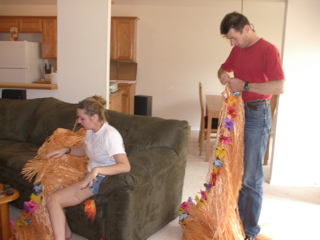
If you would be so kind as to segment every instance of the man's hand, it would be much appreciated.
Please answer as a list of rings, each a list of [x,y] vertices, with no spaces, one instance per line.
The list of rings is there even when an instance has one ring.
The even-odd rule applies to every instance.
[[[218,77],[220,80],[221,84],[225,85],[230,82],[230,78],[231,79],[227,72],[226,73],[225,69],[221,68],[218,71]]]
[[[229,86],[231,91],[234,92],[239,92],[243,91],[244,86],[245,82],[237,78],[231,78],[229,82]]]

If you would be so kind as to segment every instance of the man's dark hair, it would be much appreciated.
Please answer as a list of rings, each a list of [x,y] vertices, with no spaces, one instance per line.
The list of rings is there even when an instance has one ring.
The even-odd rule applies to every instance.
[[[237,12],[234,12],[227,14],[223,19],[220,26],[220,32],[222,35],[226,35],[229,31],[232,28],[241,33],[245,25],[250,25],[250,24],[247,18],[243,15]]]

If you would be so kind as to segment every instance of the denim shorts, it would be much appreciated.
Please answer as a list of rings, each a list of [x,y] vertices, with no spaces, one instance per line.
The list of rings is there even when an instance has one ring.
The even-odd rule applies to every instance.
[[[88,188],[94,189],[93,190],[93,193],[94,195],[98,194],[99,187],[101,183],[104,178],[104,177],[98,175],[97,177],[98,181],[93,181],[93,186]]]

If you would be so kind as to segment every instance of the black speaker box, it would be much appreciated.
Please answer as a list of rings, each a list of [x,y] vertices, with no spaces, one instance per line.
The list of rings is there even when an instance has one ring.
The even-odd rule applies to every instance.
[[[152,96],[138,95],[136,95],[134,99],[134,114],[137,115],[151,116],[152,114]]]
[[[26,99],[26,90],[22,90],[8,89],[3,89],[2,92],[2,98],[15,99]]]

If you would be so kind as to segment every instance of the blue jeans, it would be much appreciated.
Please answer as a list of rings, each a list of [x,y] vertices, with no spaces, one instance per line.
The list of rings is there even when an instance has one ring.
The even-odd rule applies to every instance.
[[[245,148],[244,153],[244,173],[242,181],[242,188],[240,191],[238,204],[240,216],[242,220],[245,232],[248,237],[256,237],[260,231],[258,224],[261,210],[263,194],[262,186],[263,182],[263,170],[262,166],[265,154],[272,121],[271,116],[270,106],[268,102],[263,105],[258,105],[254,106],[255,110],[247,106],[248,101],[245,105],[245,116],[244,139],[244,144]]]
[[[93,195],[99,194],[98,193],[99,187],[101,183],[104,178],[105,177],[103,177],[99,175],[97,177],[98,181],[97,182],[93,181],[93,185],[92,187],[88,187],[92,189]],[[88,174],[87,172],[86,175]]]

